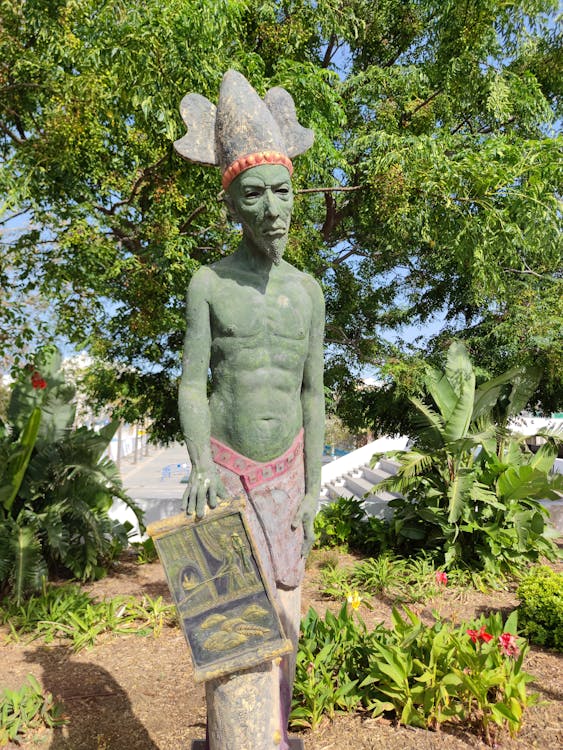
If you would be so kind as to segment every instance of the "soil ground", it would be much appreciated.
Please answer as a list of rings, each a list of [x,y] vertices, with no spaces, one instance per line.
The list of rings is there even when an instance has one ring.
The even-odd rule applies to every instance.
[[[20,688],[27,673],[32,673],[44,687],[63,701],[69,723],[65,727],[42,731],[18,747],[29,750],[189,750],[192,741],[205,735],[205,711],[203,686],[195,683],[184,638],[178,627],[166,627],[158,637],[107,636],[90,649],[74,654],[69,646],[32,642],[4,643],[7,630],[0,629],[1,656],[0,687]],[[315,732],[306,731],[300,734],[307,750],[462,750],[487,747],[478,736],[452,729],[433,732],[397,726],[386,720],[339,714],[333,723],[327,722]],[[563,747],[563,724],[561,712],[563,693],[563,655],[532,647],[524,668],[536,677],[529,689],[539,692],[540,702],[528,709],[523,729],[517,737],[502,736],[495,746],[510,750],[557,750]],[[97,597],[111,597],[121,594],[160,596],[171,601],[160,563],[139,566],[132,557],[125,557],[108,578],[85,587]],[[461,593],[446,589],[439,597],[418,607],[418,612],[430,622],[432,609],[454,621],[465,621],[484,612],[500,609],[506,614],[518,603],[512,591],[483,594],[474,591]],[[303,587],[302,606],[303,613],[312,605],[320,614],[328,608],[338,609],[340,604],[322,599],[319,593],[319,554],[313,554]],[[365,622],[390,621],[391,603],[382,598],[374,598],[374,610],[365,614]],[[341,554],[341,564],[351,563],[352,559]]]

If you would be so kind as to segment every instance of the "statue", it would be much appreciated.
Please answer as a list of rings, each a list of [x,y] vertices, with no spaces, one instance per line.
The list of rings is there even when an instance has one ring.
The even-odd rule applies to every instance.
[[[270,88],[263,101],[242,75],[230,69],[223,78],[217,108],[201,95],[189,94],[181,102],[181,112],[189,132],[174,144],[179,154],[190,161],[221,166],[226,205],[242,227],[242,239],[234,254],[199,270],[192,279],[187,294],[187,325],[179,399],[180,419],[193,469],[185,493],[187,513],[202,518],[206,507],[215,508],[218,499],[244,494],[247,498],[245,513],[287,636],[294,643],[293,655],[205,683],[208,715],[207,743],[210,750],[288,750],[287,730],[300,620],[300,591],[305,559],[313,542],[313,523],[319,494],[324,428],[323,356],[324,300],[318,283],[283,260],[293,204],[291,159],[311,146],[314,134],[298,124],[292,98],[283,88]],[[211,394],[207,393],[209,369],[211,373]]]

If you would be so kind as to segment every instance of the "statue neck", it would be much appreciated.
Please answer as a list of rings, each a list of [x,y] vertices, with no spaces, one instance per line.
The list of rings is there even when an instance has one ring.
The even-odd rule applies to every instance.
[[[243,236],[243,238],[236,252],[241,262],[250,270],[260,274],[269,275],[274,265],[273,260],[264,252]]]

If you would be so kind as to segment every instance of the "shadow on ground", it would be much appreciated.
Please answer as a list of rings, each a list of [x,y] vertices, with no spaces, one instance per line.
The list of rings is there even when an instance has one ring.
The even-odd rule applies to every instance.
[[[65,647],[45,647],[41,646],[26,654],[26,661],[42,666],[41,680],[44,687],[63,703],[65,714],[69,720],[69,724],[54,729],[49,750],[109,750],[115,748],[134,748],[138,750],[158,750],[147,731],[133,712],[128,695],[109,672],[97,665],[71,659],[72,651]]]

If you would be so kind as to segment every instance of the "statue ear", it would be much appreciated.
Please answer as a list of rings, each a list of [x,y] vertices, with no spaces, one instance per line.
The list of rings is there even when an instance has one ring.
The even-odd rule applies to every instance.
[[[223,201],[227,209],[230,219],[236,222],[240,220],[237,213],[235,204],[232,197],[227,190],[223,195]]]
[[[188,131],[183,137],[174,142],[175,149],[182,157],[191,161],[217,167],[218,163],[215,146],[215,130],[216,108],[209,100],[198,94],[190,93],[183,98],[180,105],[180,112]]]

